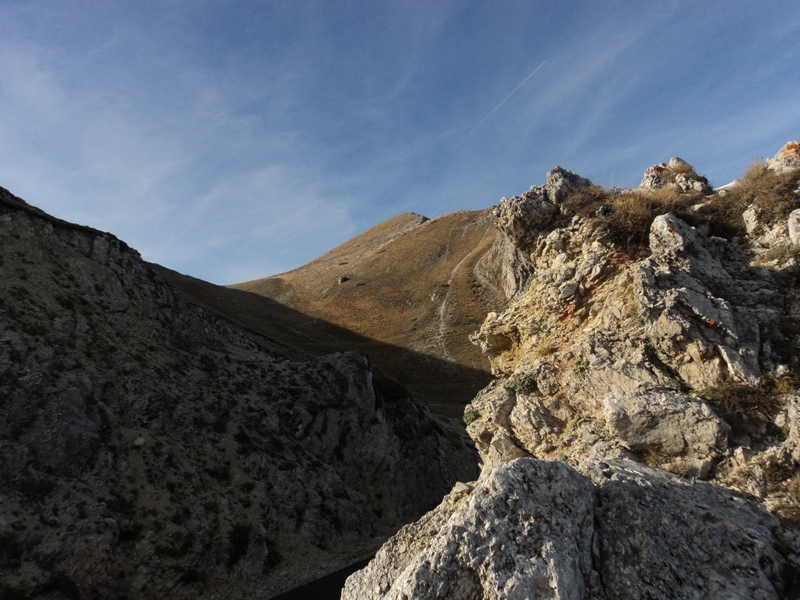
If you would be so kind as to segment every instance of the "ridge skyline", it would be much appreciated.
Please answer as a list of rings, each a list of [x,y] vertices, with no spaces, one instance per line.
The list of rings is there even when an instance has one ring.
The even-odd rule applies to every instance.
[[[0,182],[31,203],[66,220],[113,232],[140,250],[145,259],[220,285],[246,281],[294,269],[375,225],[406,211],[434,217],[460,209],[483,209],[536,183],[556,163],[605,187],[634,187],[645,168],[672,155],[682,156],[719,187],[800,131],[796,69],[800,61],[800,17],[782,7],[733,2],[724,9],[678,1],[653,7],[620,2],[599,6],[576,3],[465,7],[458,2],[331,6],[317,0],[305,4],[232,8],[220,2],[162,4],[148,1],[131,6],[5,2],[0,9],[7,33],[0,55]]]

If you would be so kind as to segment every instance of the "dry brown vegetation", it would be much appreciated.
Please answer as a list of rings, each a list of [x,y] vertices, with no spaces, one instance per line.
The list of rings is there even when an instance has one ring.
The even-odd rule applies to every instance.
[[[610,240],[622,247],[643,246],[647,244],[650,227],[655,217],[670,212],[682,213],[690,206],[703,200],[702,194],[683,194],[672,188],[663,188],[649,191],[639,190],[605,190],[597,186],[572,190],[564,201],[564,206],[570,211],[581,216],[594,218],[608,228]]]
[[[777,174],[766,168],[765,164],[760,162],[751,166],[737,184],[725,190],[724,194],[718,193],[707,203],[698,209],[697,213],[686,220],[708,224],[711,234],[731,240],[743,234],[745,230],[742,214],[749,206],[754,205],[759,213],[759,219],[767,225],[771,225],[780,219],[785,219],[793,209],[800,208],[800,199],[794,192],[800,182],[800,172]]]
[[[659,176],[662,184],[666,186],[675,183],[680,174],[692,179],[701,179],[701,175],[697,174],[693,167],[687,163],[680,163],[680,162],[662,171]]]
[[[564,205],[571,213],[594,218],[608,228],[610,240],[622,247],[643,246],[647,244],[650,225],[656,216],[670,212],[675,213],[692,225],[705,227],[709,233],[732,241],[746,233],[742,213],[751,205],[758,211],[760,221],[768,226],[787,217],[792,210],[800,207],[800,198],[795,192],[800,184],[800,172],[777,174],[769,170],[762,162],[752,165],[739,182],[722,193],[715,194],[708,201],[702,193],[680,193],[674,186],[651,190],[605,190],[597,186],[572,190],[564,201]],[[680,165],[674,169],[665,170],[661,176],[666,185],[673,181],[678,174],[696,175],[689,165]],[[688,211],[690,206],[698,205],[696,210]]]
[[[174,280],[193,300],[252,330],[312,355],[344,350],[353,350],[368,354],[373,364],[406,387],[419,400],[440,411],[460,417],[464,405],[490,380],[489,363],[467,337],[481,325],[488,312],[501,308],[499,293],[478,282],[474,274],[475,266],[492,245],[497,234],[487,211],[461,211],[430,220],[413,214],[400,215],[378,225],[292,272],[222,288],[209,288]]]
[[[757,385],[752,385],[727,381],[715,387],[702,390],[697,394],[709,403],[718,415],[730,425],[733,434],[743,433],[751,435],[763,429],[769,434],[777,435],[778,431],[773,421],[783,405],[779,395],[792,390],[794,380],[790,378],[775,379],[766,377]]]

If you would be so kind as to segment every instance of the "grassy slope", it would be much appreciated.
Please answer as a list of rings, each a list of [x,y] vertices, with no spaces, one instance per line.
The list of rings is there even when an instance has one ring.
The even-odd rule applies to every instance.
[[[459,211],[431,220],[412,214],[400,215],[378,225],[306,265],[288,273],[222,288],[173,274],[172,280],[197,302],[269,339],[271,344],[289,347],[300,353],[317,354],[348,348],[366,353],[377,367],[405,385],[417,399],[444,413],[455,415],[490,378],[488,362],[468,340],[468,335],[478,328],[488,311],[497,309],[472,274],[475,265],[491,246],[496,234],[487,211]],[[349,279],[339,284],[340,276]]]

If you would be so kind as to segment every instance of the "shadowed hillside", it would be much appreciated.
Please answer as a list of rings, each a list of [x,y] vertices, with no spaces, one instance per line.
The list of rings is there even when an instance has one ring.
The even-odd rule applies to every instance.
[[[488,312],[502,309],[510,294],[503,282],[504,270],[498,265],[514,263],[498,259],[506,249],[499,246],[491,211],[457,211],[432,220],[413,214],[400,215],[378,225],[302,267],[280,275],[234,285],[226,292],[218,289],[209,297],[210,288],[173,280],[192,298],[234,320],[246,320],[247,326],[276,336],[274,320],[281,322],[293,336],[301,330],[307,342],[303,349],[316,353],[315,345],[356,349],[369,355],[377,366],[408,387],[417,399],[445,413],[459,416],[468,400],[489,381],[489,363],[467,337],[479,327]],[[281,306],[270,303],[256,304],[256,300],[235,292],[248,292],[277,301]],[[271,318],[266,322],[259,314],[259,310]]]
[[[368,355],[372,363],[408,389],[415,398],[441,413],[460,419],[466,402],[492,378],[485,370],[474,368],[371,338],[293,309],[270,298],[250,292],[218,286],[152,264],[162,276],[180,290],[191,300],[206,309],[245,329],[249,333],[258,335],[263,346],[287,356],[297,359],[316,357],[345,349]]]
[[[456,481],[475,478],[477,457],[461,428],[411,401],[403,387],[371,369],[367,358],[347,351],[314,357],[234,323],[228,323],[191,303],[134,250],[110,234],[57,220],[0,188],[0,598],[268,598],[368,557],[399,526],[431,509]],[[263,303],[272,302],[252,294],[224,290]]]

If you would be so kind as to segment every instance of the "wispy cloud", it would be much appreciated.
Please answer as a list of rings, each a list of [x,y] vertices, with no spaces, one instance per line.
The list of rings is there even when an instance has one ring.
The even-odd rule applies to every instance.
[[[0,61],[0,184],[60,217],[113,231],[155,261],[223,284],[293,268],[376,223],[404,210],[433,215],[461,208],[480,208],[541,181],[556,162],[605,183],[637,184],[645,167],[672,154],[707,159],[711,177],[725,178],[737,152],[746,160],[799,129],[793,101],[800,89],[792,67],[800,62],[800,20],[736,4],[723,11],[678,1],[651,6],[526,3],[491,7],[451,1],[377,4],[275,3],[238,7],[212,0],[202,3],[80,4],[81,10],[36,2],[0,4],[0,20],[7,24]]]

